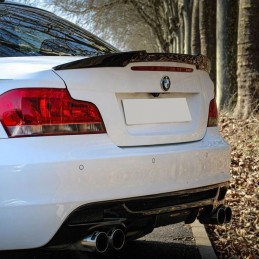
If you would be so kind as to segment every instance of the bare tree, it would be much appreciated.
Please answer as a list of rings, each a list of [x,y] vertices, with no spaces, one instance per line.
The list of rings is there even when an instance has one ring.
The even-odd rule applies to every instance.
[[[162,1],[158,0],[147,0],[143,1],[135,0],[129,0],[129,1],[141,17],[143,22],[147,24],[151,29],[153,33],[156,37],[157,41],[160,51],[165,52],[172,52],[173,39],[173,35],[178,31],[178,18],[176,14],[177,6],[177,0],[166,0]]]
[[[99,35],[103,38],[123,49],[143,49],[166,52],[172,52],[175,38],[178,37],[179,29],[177,0],[96,0],[87,0],[89,1],[77,0],[74,1],[70,0],[49,0],[50,5],[58,12],[64,13],[80,25]]]
[[[60,14],[64,15],[72,20],[79,25],[85,28],[109,42],[115,45],[122,50],[127,49],[147,49],[150,51],[159,51],[156,41],[151,41],[151,38],[155,38],[152,31],[148,25],[143,22],[139,14],[129,1],[119,0],[114,1],[110,0],[111,1],[91,0],[87,1],[79,0],[74,1],[70,0],[63,1],[59,0],[50,0],[49,2],[53,9]]]
[[[259,112],[259,35],[258,31],[259,19],[259,0],[241,0],[239,8],[238,35],[238,54],[237,62],[238,70],[237,68],[238,86],[238,94],[237,105],[235,111],[236,116],[242,118],[246,118],[250,116],[253,112]]]
[[[199,26],[200,34],[201,50],[201,54],[205,55],[210,59],[211,65],[210,75],[213,82],[215,83],[216,81],[216,1],[212,0],[200,0],[199,3]]]
[[[201,52],[200,49],[200,38],[199,21],[199,0],[194,0],[193,3],[192,13],[191,38],[191,53],[194,54],[198,54]]]
[[[191,30],[192,14],[193,0],[184,0],[183,3],[183,9],[184,27],[184,53],[187,54],[191,54]]]
[[[217,3],[217,103],[220,109],[232,107],[235,102],[237,89],[237,79],[236,75],[237,63],[237,33],[238,11],[238,1],[234,0],[218,0]]]

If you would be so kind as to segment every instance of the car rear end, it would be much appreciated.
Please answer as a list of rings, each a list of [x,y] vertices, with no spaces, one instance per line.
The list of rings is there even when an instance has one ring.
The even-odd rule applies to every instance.
[[[121,229],[127,239],[134,239],[151,231],[157,226],[184,221],[193,221],[202,210],[215,208],[222,204],[229,179],[229,147],[221,137],[215,124],[216,118],[213,85],[206,71],[197,69],[195,65],[170,61],[170,54],[167,61],[131,62],[122,67],[88,67],[84,64],[79,68],[57,67],[48,73],[55,74],[61,88],[53,88],[42,77],[34,81],[33,87],[26,87],[17,80],[15,89],[2,93],[1,97],[1,218],[5,223],[1,233],[3,240],[1,249],[26,248],[38,247],[44,245],[57,246],[77,243],[97,231],[106,233],[112,229]],[[169,78],[171,85],[167,91],[163,90],[162,80],[165,76]],[[22,233],[22,241],[17,233]]]
[[[71,247],[91,251],[105,252],[110,247],[120,251],[125,241],[135,239],[150,232],[156,227],[184,221],[189,224],[198,217],[202,223],[223,224],[231,219],[231,209],[223,206],[224,198],[228,185],[229,175],[230,149],[217,130],[217,113],[214,98],[214,87],[207,71],[207,59],[202,56],[171,54],[152,54],[142,51],[121,53],[113,51],[109,53],[83,58],[71,58],[72,63],[63,57],[55,57],[56,64],[51,68],[7,78],[0,80],[0,212],[0,250],[33,248],[42,246],[57,248]],[[2,63],[3,70],[8,74],[7,63],[18,64],[19,58],[11,59],[6,58]],[[38,56],[25,59],[26,64],[44,62]]]

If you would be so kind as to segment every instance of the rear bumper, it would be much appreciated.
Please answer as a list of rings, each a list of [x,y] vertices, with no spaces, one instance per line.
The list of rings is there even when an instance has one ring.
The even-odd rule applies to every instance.
[[[200,216],[204,211],[208,209],[212,211],[223,204],[224,198],[228,188],[228,182],[220,184],[174,192],[148,196],[125,199],[102,202],[84,205],[72,212],[62,225],[50,242],[45,246],[50,247],[59,247],[77,243],[95,231],[109,232],[110,228],[122,228],[126,235],[127,240],[135,239],[139,235],[144,235],[150,232],[156,227],[176,223],[183,221],[187,223],[192,223],[200,213]]]
[[[229,177],[230,149],[218,133],[217,129],[209,128],[203,140],[196,142],[183,144],[141,147],[120,148],[111,143],[107,135],[48,137],[38,137],[14,139],[0,139],[0,147],[1,159],[0,168],[0,250],[32,248],[46,245],[73,211],[82,206],[99,202],[129,199],[184,191],[227,182]],[[173,210],[182,204],[168,206]]]

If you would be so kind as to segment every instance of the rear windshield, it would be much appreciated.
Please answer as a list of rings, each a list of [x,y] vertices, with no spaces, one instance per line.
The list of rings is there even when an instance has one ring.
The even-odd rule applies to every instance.
[[[0,57],[34,56],[86,56],[90,57],[114,52],[118,51],[108,44],[81,28],[49,12],[35,8],[9,4],[0,4]]]

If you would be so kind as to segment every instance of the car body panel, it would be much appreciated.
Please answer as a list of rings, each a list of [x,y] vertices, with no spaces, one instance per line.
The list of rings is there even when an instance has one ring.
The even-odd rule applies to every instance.
[[[65,63],[80,59],[82,59],[82,57],[65,57],[45,56],[34,56],[30,57],[4,57],[0,58],[0,68],[1,72],[0,77],[1,80],[6,79],[20,79],[31,78],[30,74],[41,72],[52,69],[52,67],[56,66],[56,65]]]
[[[1,156],[0,173],[0,221],[6,223],[0,227],[0,240],[7,240],[0,243],[0,249],[18,249],[38,247],[46,244],[53,236],[69,214],[79,206],[94,202],[114,200],[169,192],[211,185],[229,180],[229,147],[217,132],[216,128],[210,128],[202,141],[184,144],[164,145],[145,147],[139,147],[121,148],[114,145],[106,134],[91,136],[84,135],[76,136],[7,139],[1,141],[1,149],[6,151]]]
[[[183,64],[164,62],[154,62],[144,63],[134,63],[122,68],[92,68],[55,71],[66,83],[68,89],[71,95],[74,99],[85,100],[95,103],[99,109],[102,115],[109,136],[116,145],[121,146],[154,145],[158,144],[177,143],[200,140],[204,136],[207,123],[207,113],[210,101],[214,95],[212,83],[206,71],[196,70],[194,66]],[[151,93],[160,93],[159,98],[187,98],[189,110],[191,114],[192,120],[188,122],[141,125],[126,125],[122,103],[122,99],[155,99]],[[131,70],[131,67],[137,64],[155,66],[162,66],[192,67],[194,72],[190,73],[164,72],[136,72]],[[172,85],[169,91],[165,93],[161,90],[160,81],[166,73],[171,79]]]

